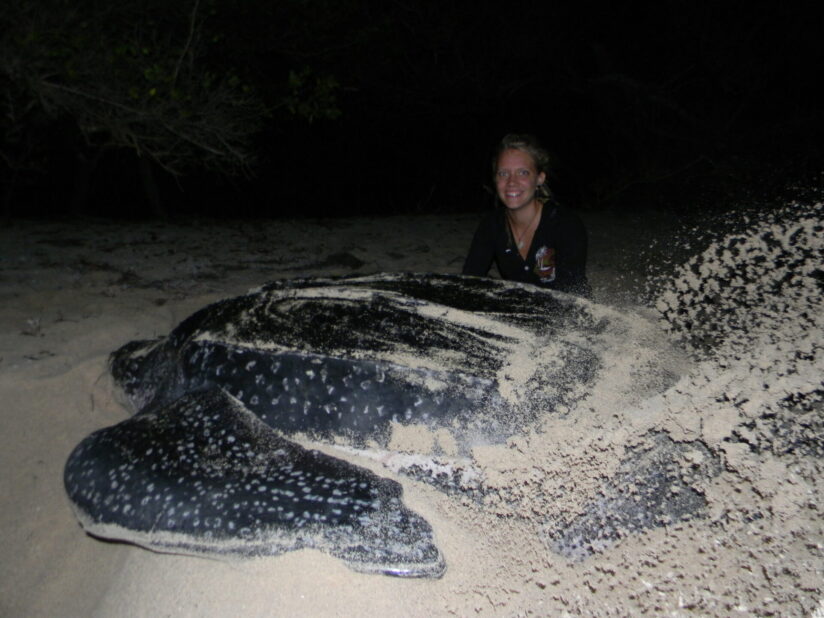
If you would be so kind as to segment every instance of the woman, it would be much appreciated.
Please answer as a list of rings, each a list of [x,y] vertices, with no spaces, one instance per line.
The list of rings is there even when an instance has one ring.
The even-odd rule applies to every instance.
[[[533,283],[543,287],[590,297],[590,289],[585,272],[587,249],[587,233],[582,221],[572,212],[555,201],[546,186],[549,155],[532,136],[511,134],[504,137],[497,150],[493,163],[493,172],[497,198],[502,206],[482,220],[475,234],[463,268],[464,275],[487,276],[493,259],[503,279]]]

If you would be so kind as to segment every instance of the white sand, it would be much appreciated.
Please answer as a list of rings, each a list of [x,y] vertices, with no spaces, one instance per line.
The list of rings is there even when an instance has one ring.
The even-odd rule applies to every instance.
[[[407,505],[430,521],[449,567],[441,580],[404,580],[354,573],[338,560],[310,550],[260,560],[229,563],[157,553],[88,537],[77,525],[62,486],[62,468],[71,449],[91,431],[121,421],[127,414],[106,373],[107,354],[127,341],[164,334],[196,308],[276,278],[385,271],[458,272],[476,222],[476,216],[429,216],[361,220],[171,224],[48,223],[15,222],[0,230],[0,490],[0,616],[459,615],[733,615],[810,615],[823,607],[824,531],[820,502],[821,464],[817,458],[752,452],[744,443],[724,441],[749,418],[757,435],[759,414],[774,405],[777,396],[756,383],[778,375],[781,388],[814,390],[824,372],[820,320],[805,329],[810,360],[793,361],[782,374],[772,368],[790,356],[787,346],[763,336],[747,360],[726,354],[721,363],[707,360],[688,368],[680,382],[663,394],[616,392],[605,378],[585,402],[589,413],[553,422],[550,431],[528,431],[502,445],[474,449],[474,463],[500,491],[479,506],[394,474],[379,463],[354,456],[356,461],[403,483]],[[547,549],[547,521],[575,515],[615,470],[626,447],[649,430],[666,430],[675,440],[701,440],[723,454],[724,472],[701,487],[710,503],[707,517],[631,536],[583,562],[571,562]],[[674,226],[666,217],[587,216],[591,237],[590,275],[597,297],[622,311],[654,345],[662,336],[650,310],[635,306],[645,268],[638,251],[656,238],[662,255]],[[448,436],[432,436],[410,427],[393,438],[397,448],[427,449],[438,439],[448,454]],[[631,374],[633,356],[615,360],[608,377],[617,381]],[[787,321],[775,324],[798,338],[790,304]],[[660,358],[678,368],[678,356]]]

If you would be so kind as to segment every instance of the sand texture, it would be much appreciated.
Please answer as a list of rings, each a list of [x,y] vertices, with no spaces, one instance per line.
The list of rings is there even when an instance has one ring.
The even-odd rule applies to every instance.
[[[824,447],[824,355],[821,206],[811,206],[757,222],[757,231],[733,240],[688,243],[676,220],[660,215],[586,214],[591,243],[589,273],[597,301],[592,310],[619,325],[597,378],[571,409],[544,416],[499,444],[476,445],[465,463],[476,476],[466,482],[479,491],[449,494],[397,472],[409,458],[452,461],[460,456],[450,433],[398,425],[384,454],[325,445],[318,447],[403,484],[405,504],[431,523],[448,568],[441,579],[402,579],[355,573],[336,558],[306,549],[264,559],[224,561],[160,553],[88,537],[76,521],[63,487],[63,466],[70,452],[89,432],[121,421],[130,414],[107,372],[108,354],[128,341],[164,335],[196,309],[278,278],[387,272],[459,272],[478,217],[461,215],[303,221],[141,223],[13,221],[0,229],[0,553],[0,616],[366,616],[686,615],[821,616],[824,612],[824,524],[820,504]],[[702,505],[689,516],[643,525],[613,515],[638,512],[641,491],[631,485],[657,465],[675,469],[661,498],[671,504],[694,494]],[[526,387],[530,357],[515,355],[507,369],[507,396],[539,405],[540,397]],[[650,263],[686,262],[650,281]],[[580,536],[598,541],[581,545]]]

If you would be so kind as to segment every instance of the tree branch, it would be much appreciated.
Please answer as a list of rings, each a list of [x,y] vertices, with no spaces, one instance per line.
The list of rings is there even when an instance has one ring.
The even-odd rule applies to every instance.
[[[176,64],[172,77],[170,85],[173,89],[176,84],[177,80],[184,58],[189,51],[194,37],[196,18],[200,0],[195,0],[190,16],[189,25],[189,31],[187,39]]]

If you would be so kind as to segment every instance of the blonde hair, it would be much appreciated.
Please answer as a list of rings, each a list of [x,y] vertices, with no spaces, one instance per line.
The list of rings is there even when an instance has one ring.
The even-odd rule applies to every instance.
[[[511,133],[504,136],[496,148],[492,163],[493,176],[497,174],[500,155],[507,150],[519,150],[531,156],[538,174],[543,172],[548,179],[555,158],[544,148],[535,136],[528,134],[519,134]],[[545,200],[553,196],[545,181],[538,188],[538,196]]]

